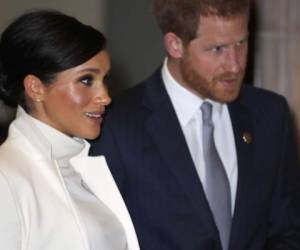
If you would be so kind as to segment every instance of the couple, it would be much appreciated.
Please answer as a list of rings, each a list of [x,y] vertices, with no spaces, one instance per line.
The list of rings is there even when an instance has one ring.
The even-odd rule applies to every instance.
[[[271,93],[248,86],[241,86],[247,56],[249,0],[206,1],[202,0],[154,0],[154,12],[163,34],[167,57],[162,67],[147,80],[114,101],[102,122],[104,110],[111,101],[106,89],[105,80],[110,68],[109,56],[105,49],[105,40],[102,34],[70,17],[56,12],[42,11],[25,14],[8,27],[2,35],[0,45],[1,73],[1,94],[8,104],[18,105],[17,117],[10,126],[8,139],[0,148],[0,190],[3,201],[1,215],[0,242],[4,249],[78,249],[213,250],[230,249],[235,250],[300,249],[299,207],[299,181],[291,123],[287,104],[283,98]],[[89,144],[84,139],[92,140],[90,152],[94,157],[88,156]]]

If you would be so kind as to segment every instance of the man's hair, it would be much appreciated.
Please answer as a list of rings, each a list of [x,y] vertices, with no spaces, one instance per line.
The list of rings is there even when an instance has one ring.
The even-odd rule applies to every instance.
[[[170,32],[174,33],[178,36],[186,43],[187,43],[196,37],[198,26],[200,16],[205,16],[214,15],[222,17],[230,17],[235,16],[240,14],[244,14],[248,13],[250,5],[251,0],[153,0],[153,11],[157,22],[163,34]]]

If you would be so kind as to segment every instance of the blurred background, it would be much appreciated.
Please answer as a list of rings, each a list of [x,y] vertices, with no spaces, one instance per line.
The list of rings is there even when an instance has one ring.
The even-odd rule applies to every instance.
[[[56,9],[72,15],[84,23],[89,24],[102,31],[108,37],[108,49],[112,57],[111,92],[113,96],[125,89],[136,84],[146,78],[161,64],[164,57],[164,50],[162,46],[162,38],[151,13],[151,0],[63,0],[26,0],[22,1],[16,0],[0,0],[0,32],[17,16],[27,10],[38,8],[47,8]],[[300,0],[255,0],[250,28],[251,32],[248,70],[245,81],[262,88],[268,89],[283,95],[287,98],[294,116],[297,138],[299,142],[300,116]],[[9,123],[14,116],[14,110],[7,107],[0,101],[0,132],[4,137]]]

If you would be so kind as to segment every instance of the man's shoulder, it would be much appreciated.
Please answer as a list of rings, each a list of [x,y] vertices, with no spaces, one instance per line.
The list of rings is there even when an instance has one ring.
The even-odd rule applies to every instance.
[[[240,95],[238,99],[235,101],[248,105],[255,107],[264,105],[269,106],[277,105],[281,104],[281,105],[286,103],[286,102],[285,98],[281,95],[270,90],[264,89],[250,85],[244,85],[241,89]]]
[[[164,88],[162,82],[161,76],[160,69],[156,70],[151,76],[137,84],[123,91],[118,95],[113,98],[112,107],[122,107],[127,106],[129,107],[138,105],[142,103],[145,97],[146,96],[147,96],[149,92],[154,92],[161,93],[161,89],[163,89]]]
[[[126,89],[121,92],[117,95],[113,97],[113,99],[112,106],[121,105],[130,105],[128,104],[133,103],[140,102],[142,99],[142,95],[144,87],[144,85],[143,83],[139,83]]]

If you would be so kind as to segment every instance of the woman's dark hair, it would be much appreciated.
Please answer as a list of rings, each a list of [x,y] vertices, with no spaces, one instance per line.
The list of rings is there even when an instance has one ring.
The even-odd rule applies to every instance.
[[[18,18],[11,24],[7,28],[2,34],[0,42],[0,97],[6,103],[11,106],[17,106],[18,104],[26,108],[23,81],[27,74],[31,74],[36,76],[45,84],[51,84],[57,73],[77,66],[87,61],[99,52],[104,49],[106,41],[105,37],[98,31],[90,26],[83,24],[73,17],[64,14],[57,11],[47,10],[36,10],[24,14]]]

